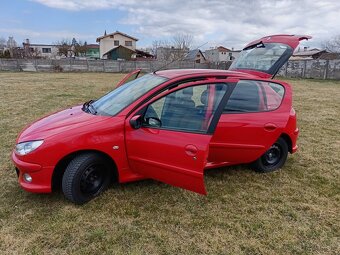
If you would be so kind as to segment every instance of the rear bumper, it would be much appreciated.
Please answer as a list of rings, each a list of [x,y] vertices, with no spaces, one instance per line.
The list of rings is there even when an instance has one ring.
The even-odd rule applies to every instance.
[[[298,150],[298,146],[296,144],[292,149],[292,153],[294,153]]]
[[[299,128],[296,127],[292,135],[291,134],[292,142],[292,152],[290,153],[295,153],[298,149],[297,140],[299,133]]]
[[[51,184],[52,176],[54,167],[44,167],[38,164],[31,163],[20,160],[13,151],[11,157],[16,167],[16,171],[18,175],[18,181],[21,187],[25,190],[29,192],[38,193],[49,193],[52,191]],[[32,182],[28,183],[23,178],[23,174],[28,173],[32,178]]]

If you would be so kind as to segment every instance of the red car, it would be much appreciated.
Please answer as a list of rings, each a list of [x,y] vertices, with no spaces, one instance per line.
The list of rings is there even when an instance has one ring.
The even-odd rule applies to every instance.
[[[287,61],[301,40],[311,38],[307,36],[284,35],[276,35],[262,38],[247,45],[228,71],[222,70],[173,70],[157,71],[137,78],[139,71],[132,72],[112,91],[100,98],[50,115],[35,122],[24,129],[18,137],[12,154],[21,187],[30,192],[43,193],[51,192],[54,187],[61,186],[65,197],[77,204],[85,203],[105,190],[114,181],[122,183],[148,178],[157,180],[202,194],[206,194],[203,175],[205,170],[218,167],[244,163],[250,163],[254,169],[260,172],[269,172],[282,167],[286,160],[288,152],[293,153],[297,150],[296,142],[299,131],[296,125],[296,115],[292,105],[292,89],[287,83],[271,79]]]

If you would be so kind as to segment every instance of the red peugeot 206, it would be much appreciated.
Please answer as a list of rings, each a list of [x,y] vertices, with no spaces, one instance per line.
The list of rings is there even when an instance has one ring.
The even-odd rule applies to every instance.
[[[45,193],[51,192],[54,187],[61,186],[65,197],[78,204],[87,202],[105,190],[114,181],[121,183],[150,178],[202,194],[206,194],[204,183],[204,171],[212,168],[244,163],[250,163],[253,168],[260,172],[270,172],[283,166],[287,158],[288,152],[293,153],[298,149],[296,143],[299,130],[296,125],[296,115],[292,105],[292,89],[287,83],[271,79],[287,61],[301,40],[311,38],[307,36],[285,35],[276,35],[262,38],[247,45],[228,71],[222,70],[173,70],[157,71],[137,78],[139,71],[132,72],[111,92],[98,99],[52,114],[33,123],[24,129],[18,137],[12,154],[21,187],[30,192]]]

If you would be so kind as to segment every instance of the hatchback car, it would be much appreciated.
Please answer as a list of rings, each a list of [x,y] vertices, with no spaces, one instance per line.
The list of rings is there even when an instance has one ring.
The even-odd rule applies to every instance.
[[[228,71],[222,70],[172,70],[158,71],[138,77],[139,71],[133,72],[125,77],[114,90],[100,98],[50,115],[35,122],[24,129],[18,137],[12,154],[21,187],[29,192],[47,193],[60,185],[66,198],[78,204],[85,203],[105,190],[113,181],[124,183],[149,178],[202,194],[206,194],[204,183],[204,171],[213,168],[237,164],[250,163],[253,168],[260,172],[269,172],[282,167],[286,160],[288,152],[293,153],[297,150],[296,142],[299,131],[296,125],[296,115],[292,105],[292,89],[286,82],[271,79],[287,61],[301,40],[311,38],[307,36],[285,35],[276,35],[262,38],[247,45]]]

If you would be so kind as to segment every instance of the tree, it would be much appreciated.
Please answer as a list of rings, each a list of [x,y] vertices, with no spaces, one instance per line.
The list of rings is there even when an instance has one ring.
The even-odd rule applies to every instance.
[[[180,49],[185,50],[189,50],[193,41],[193,36],[191,34],[187,34],[179,33],[180,34],[175,34],[172,39],[173,41],[174,47]]]
[[[5,51],[0,51],[0,58],[11,58],[11,56],[9,50],[3,50]]]
[[[340,34],[335,36],[334,36],[327,40],[322,43],[322,47],[328,51],[329,52],[336,53],[340,53]]]
[[[4,37],[0,37],[0,49],[4,49],[6,46],[6,39]]]
[[[71,40],[67,39],[63,39],[54,43],[58,49],[58,55],[61,56],[69,57],[80,56],[85,56],[86,54],[87,48],[88,50],[87,42],[78,41],[74,38]]]
[[[170,49],[172,46],[170,42],[166,40],[155,40],[154,42],[153,40],[151,52],[152,54],[153,55],[159,58],[160,56],[158,55],[162,55],[161,59],[162,58],[167,59],[170,57],[170,54],[167,54],[171,51],[165,49]]]
[[[69,53],[70,49],[71,51],[71,45],[72,47],[71,41],[67,39],[63,39],[60,41],[58,41],[54,43],[58,49],[58,54],[59,56],[63,56],[68,57]]]
[[[18,47],[17,46],[17,43],[14,39],[14,37],[10,36],[8,40],[7,41],[7,46],[9,49],[14,48]]]
[[[156,56],[158,58],[157,59],[170,61],[179,60],[184,57],[189,50],[193,41],[193,36],[189,34],[180,34],[180,33],[173,36],[170,41],[165,40],[161,41],[153,41],[152,50],[152,54]]]
[[[74,37],[72,40],[72,45],[77,45],[78,44],[76,39]]]
[[[73,51],[75,56],[85,56],[86,54],[87,49],[88,49],[86,40],[84,43],[81,41],[80,41],[74,45],[73,46]]]

